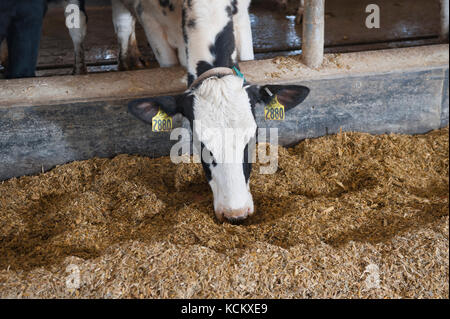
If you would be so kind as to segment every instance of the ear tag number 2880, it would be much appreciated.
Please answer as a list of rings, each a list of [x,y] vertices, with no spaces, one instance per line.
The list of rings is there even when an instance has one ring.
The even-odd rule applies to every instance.
[[[173,123],[172,117],[168,115],[160,109],[156,115],[152,118],[152,131],[155,132],[164,132],[171,131],[172,129],[172,121]]]
[[[277,96],[275,95],[270,103],[265,106],[265,120],[278,120],[283,121],[285,118],[285,111],[284,106],[280,103],[279,102]]]

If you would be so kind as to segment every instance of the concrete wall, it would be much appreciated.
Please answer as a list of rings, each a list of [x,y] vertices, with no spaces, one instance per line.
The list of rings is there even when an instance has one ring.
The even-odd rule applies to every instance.
[[[126,105],[129,100],[137,97],[169,94],[185,90],[184,71],[180,68],[174,68],[91,75],[11,80],[0,81],[0,180],[23,175],[37,173],[68,162],[96,157],[110,157],[123,153],[157,156],[168,155],[172,144],[169,140],[169,133],[152,133],[151,128],[128,114]],[[247,79],[255,83],[295,83],[310,86],[311,92],[305,102],[287,113],[285,122],[265,122],[263,109],[255,110],[259,127],[279,127],[281,145],[295,144],[303,139],[334,133],[340,130],[379,133],[391,132],[413,134],[422,133],[448,125],[449,104],[448,93],[448,45],[435,46],[333,55],[326,55],[324,66],[316,70],[306,68],[297,57],[283,58],[242,63],[241,67]],[[182,125],[182,121],[178,118],[177,125]]]

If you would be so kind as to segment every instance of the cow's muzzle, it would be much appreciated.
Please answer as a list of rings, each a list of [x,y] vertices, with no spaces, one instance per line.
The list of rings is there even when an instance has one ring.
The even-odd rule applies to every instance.
[[[215,214],[218,220],[222,222],[227,221],[234,224],[235,223],[239,223],[243,221],[253,214],[255,210],[251,207],[243,207],[245,208],[237,209],[219,209],[215,211]]]

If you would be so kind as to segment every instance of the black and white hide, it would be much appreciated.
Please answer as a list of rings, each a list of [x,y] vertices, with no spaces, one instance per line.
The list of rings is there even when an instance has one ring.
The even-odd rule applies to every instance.
[[[233,0],[188,0],[183,2],[179,24],[182,37],[177,47],[184,47],[185,51],[178,49],[179,60],[185,59],[188,76],[189,89],[182,94],[141,99],[129,103],[129,112],[149,124],[160,109],[169,115],[181,114],[189,120],[194,138],[201,147],[201,159],[205,174],[213,193],[215,213],[218,219],[234,222],[242,220],[253,214],[255,210],[249,184],[251,165],[248,150],[251,139],[255,136],[257,128],[253,112],[258,104],[268,104],[275,94],[279,101],[285,105],[286,110],[294,107],[301,103],[309,93],[309,89],[302,86],[252,85],[239,76],[235,75],[232,68],[238,69],[238,58],[253,58],[253,51],[248,42],[252,39],[249,29],[248,7],[249,1]],[[166,4],[166,15],[176,11],[179,1],[160,1]],[[167,36],[159,47],[161,53],[163,47],[169,49]],[[163,29],[167,27],[167,22],[158,26]],[[234,137],[230,139],[225,138],[231,133]],[[159,18],[163,20],[164,13]]]

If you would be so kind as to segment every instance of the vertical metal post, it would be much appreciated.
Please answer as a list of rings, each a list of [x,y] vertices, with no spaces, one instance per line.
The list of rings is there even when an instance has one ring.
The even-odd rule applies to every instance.
[[[442,40],[448,40],[449,34],[449,0],[440,0],[441,12],[441,32],[440,36]]]
[[[305,0],[305,3],[303,21],[302,50],[303,60],[306,65],[312,68],[317,68],[322,64],[324,51],[324,24],[325,0]]]

